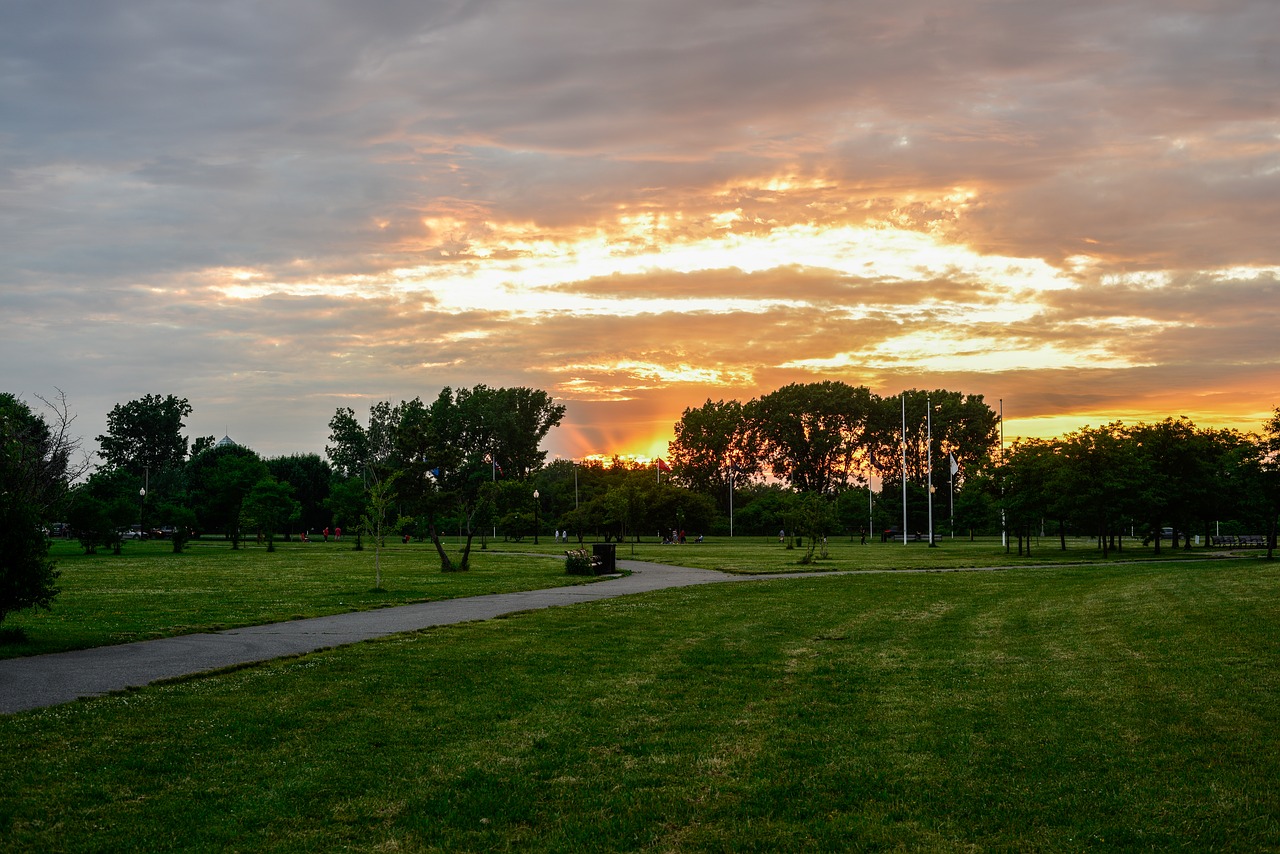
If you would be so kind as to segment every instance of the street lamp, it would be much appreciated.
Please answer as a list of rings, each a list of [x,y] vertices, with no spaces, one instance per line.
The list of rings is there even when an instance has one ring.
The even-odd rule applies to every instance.
[[[539,541],[538,538],[538,532],[539,524],[538,513],[539,507],[538,503],[540,496],[539,491],[535,489],[533,493],[534,502],[534,544],[537,545]]]
[[[140,505],[139,539],[145,539],[145,505],[146,489],[143,487],[139,489]]]

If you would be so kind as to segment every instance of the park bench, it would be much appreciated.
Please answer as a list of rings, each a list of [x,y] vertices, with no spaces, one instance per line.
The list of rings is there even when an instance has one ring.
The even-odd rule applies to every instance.
[[[1230,535],[1226,536],[1212,536],[1211,541],[1212,545],[1216,547],[1230,547],[1261,548],[1266,547],[1266,537],[1259,535]]]

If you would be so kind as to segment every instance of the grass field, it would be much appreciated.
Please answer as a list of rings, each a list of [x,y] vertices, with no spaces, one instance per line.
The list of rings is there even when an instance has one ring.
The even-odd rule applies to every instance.
[[[0,628],[20,631],[25,638],[0,644],[0,658],[60,651],[418,602],[584,583],[583,578],[565,575],[563,561],[476,551],[472,569],[465,573],[442,573],[432,545],[391,545],[381,554],[382,588],[376,590],[373,550],[352,551],[352,542],[277,543],[273,554],[256,545],[233,551],[225,541],[196,542],[176,556],[167,543],[128,542],[122,555],[85,555],[72,542],[55,545],[61,592],[50,611],[31,610],[7,616]]]
[[[563,574],[563,551],[570,546],[542,536],[539,544],[492,542],[485,551],[473,546],[471,571],[442,574],[433,546],[423,543],[391,544],[382,552],[382,589],[374,589],[373,550],[353,551],[351,542],[278,543],[273,554],[256,544],[233,551],[224,540],[197,541],[177,556],[166,543],[129,542],[122,554],[84,555],[73,542],[55,544],[62,591],[50,612],[35,610],[7,616],[0,628],[0,659],[433,600],[582,583],[583,579]],[[995,540],[942,539],[935,549],[924,543],[859,544],[845,539],[831,540],[828,558],[803,567],[798,562],[806,550],[785,548],[774,538],[715,538],[698,545],[664,546],[653,540],[617,545],[618,557],[745,574],[808,571],[941,569],[1099,562],[1102,555],[1089,540],[1071,540],[1065,553],[1051,537],[1038,543],[1030,557],[1008,552]],[[1132,544],[1118,556],[1133,560],[1153,560],[1153,550]],[[1164,560],[1187,557],[1164,549]],[[460,545],[450,539],[448,548],[456,553]],[[529,559],[531,554],[545,554],[546,560]],[[1204,558],[1202,549],[1189,556]]]
[[[1036,539],[1031,554],[1017,555],[1016,546],[1007,550],[997,538],[940,538],[932,549],[927,542],[903,542],[899,540],[882,543],[877,539],[865,545],[847,538],[832,538],[827,545],[828,556],[809,565],[799,564],[808,547],[788,549],[774,537],[712,538],[701,544],[663,545],[651,538],[640,543],[629,542],[617,545],[618,557],[750,575],[794,571],[836,571],[973,568],[1042,565],[1046,563],[1098,563],[1104,560],[1093,539],[1068,538],[1066,551],[1061,550],[1056,537]],[[1112,552],[1106,560],[1169,560],[1206,557],[1205,548],[1173,552],[1166,543],[1158,557],[1151,546],[1143,547],[1136,541],[1126,541],[1123,551]]]
[[[0,794],[0,839],[10,851],[313,850],[614,850],[665,851],[909,849],[914,850],[1280,850],[1280,569],[1263,561],[1222,561],[1010,570],[996,573],[897,573],[790,579],[679,589],[433,630],[0,719],[0,755],[7,782]]]

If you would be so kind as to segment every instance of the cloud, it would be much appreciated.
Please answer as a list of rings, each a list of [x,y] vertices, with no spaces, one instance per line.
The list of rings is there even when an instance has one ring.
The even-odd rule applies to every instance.
[[[113,404],[152,392],[188,395],[204,430],[220,434],[238,423],[267,451],[318,449],[335,405],[432,393],[443,385],[538,385],[572,404],[563,451],[601,450],[631,434],[652,436],[707,396],[748,398],[786,383],[838,378],[890,392],[906,385],[944,385],[1018,399],[1029,421],[1117,411],[1161,415],[1190,400],[1206,418],[1236,420],[1257,414],[1280,372],[1269,339],[1280,317],[1274,225],[1280,215],[1280,8],[1272,0],[1023,2],[912,0],[896,3],[586,2],[226,2],[14,0],[0,29],[0,257],[0,305],[8,319],[0,354],[13,390],[39,393],[60,385],[98,424]]]

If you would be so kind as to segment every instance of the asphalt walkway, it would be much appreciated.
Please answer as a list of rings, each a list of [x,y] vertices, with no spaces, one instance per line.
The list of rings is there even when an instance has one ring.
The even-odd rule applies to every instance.
[[[675,567],[621,559],[617,564],[631,575],[580,585],[430,602],[140,642],[0,661],[0,715],[40,708],[146,685],[157,681],[300,654],[428,627],[490,619],[515,612],[595,601],[654,590],[746,579],[714,571]]]

